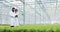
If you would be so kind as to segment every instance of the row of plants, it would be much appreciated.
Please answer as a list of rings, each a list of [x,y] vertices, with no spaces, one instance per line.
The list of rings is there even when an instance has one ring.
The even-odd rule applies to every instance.
[[[0,32],[60,32],[60,25],[58,24],[53,24],[49,25],[20,25],[19,27],[15,27],[5,26],[0,26]]]

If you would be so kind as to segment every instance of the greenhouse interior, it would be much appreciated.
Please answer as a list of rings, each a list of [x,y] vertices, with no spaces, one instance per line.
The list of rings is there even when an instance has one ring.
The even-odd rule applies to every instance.
[[[18,20],[20,24],[25,24],[23,25],[28,24],[60,24],[60,0],[0,0],[0,24],[10,24],[10,18],[9,20],[10,15],[9,17],[9,12],[11,11],[12,7],[16,7],[18,9],[19,13],[19,15]]]

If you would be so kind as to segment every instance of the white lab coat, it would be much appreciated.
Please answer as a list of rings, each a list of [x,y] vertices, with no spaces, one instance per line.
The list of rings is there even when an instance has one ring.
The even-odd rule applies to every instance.
[[[10,14],[10,26],[19,26],[18,18],[15,18],[15,15],[18,15],[18,11],[17,13],[15,13],[11,11],[10,10],[9,16]]]

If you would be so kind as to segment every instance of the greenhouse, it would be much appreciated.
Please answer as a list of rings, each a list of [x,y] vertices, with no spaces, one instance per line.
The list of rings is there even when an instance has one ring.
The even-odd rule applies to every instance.
[[[60,24],[60,0],[0,0],[0,24],[9,24],[10,22],[9,16],[10,18],[9,14],[9,10],[10,12],[12,7],[16,7],[18,9],[19,13],[19,18],[18,19],[20,24],[25,24],[23,25],[28,24]]]

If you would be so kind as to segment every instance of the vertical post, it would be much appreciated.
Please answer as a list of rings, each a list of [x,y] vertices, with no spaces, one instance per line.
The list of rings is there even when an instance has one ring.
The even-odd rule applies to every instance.
[[[36,23],[36,0],[35,1],[35,25]]]
[[[56,4],[55,13],[56,15],[57,6],[58,0],[56,0]]]
[[[25,24],[25,0],[23,0],[23,24]]]
[[[57,8],[58,0],[56,0],[56,2],[55,13],[54,13],[56,17],[57,15]]]

